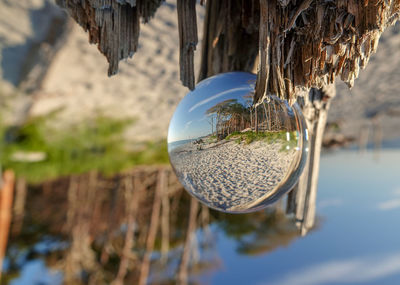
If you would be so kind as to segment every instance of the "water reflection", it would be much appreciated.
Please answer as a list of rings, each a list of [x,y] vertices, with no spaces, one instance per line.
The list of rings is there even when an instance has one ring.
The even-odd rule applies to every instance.
[[[253,98],[255,75],[242,72],[232,72],[214,76],[203,81],[180,102],[171,121],[168,136],[168,148],[171,162],[178,177],[187,191],[211,208],[228,212],[243,212],[256,211],[274,202],[294,186],[304,166],[306,157],[307,139],[304,119],[297,104],[291,105],[275,96],[268,96],[261,104],[253,105]]]
[[[201,206],[197,200],[186,195],[170,168],[144,168],[110,178],[106,178],[94,172],[87,175],[75,176],[29,187],[29,192],[22,188],[27,187],[21,180],[16,190],[16,200],[21,199],[29,202],[18,210],[18,217],[13,220],[2,280],[6,283],[26,279],[24,268],[41,262],[51,271],[39,277],[38,281],[48,285],[48,280],[62,280],[66,284],[173,284],[177,283],[184,284],[200,282],[198,276],[210,275],[223,264],[215,249],[216,241],[211,225],[217,225],[230,237],[237,241],[237,250],[240,254],[249,255],[265,253],[290,243],[300,234],[294,216],[285,214],[286,208],[283,201],[268,210],[239,216],[210,211],[206,206]],[[17,215],[16,208],[14,208],[13,215]],[[25,197],[17,197],[26,193]]]

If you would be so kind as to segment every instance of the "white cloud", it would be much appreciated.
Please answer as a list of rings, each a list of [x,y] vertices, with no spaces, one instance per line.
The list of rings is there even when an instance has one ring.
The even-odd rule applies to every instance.
[[[183,128],[184,131],[188,130],[189,126],[193,123],[192,119],[190,122],[189,120],[186,124],[185,122],[184,129]]]
[[[217,94],[199,102],[189,109],[189,112],[191,112],[197,108],[205,104],[218,98],[219,97],[223,96],[232,92],[243,91],[249,91],[249,87],[247,86],[245,87],[235,88],[224,91]]]
[[[333,283],[347,283],[349,284],[370,282],[381,278],[400,273],[400,252],[393,255],[363,258],[357,258],[346,260],[331,261],[309,267],[294,273],[289,274],[280,281],[272,283],[278,285],[290,285],[294,284],[299,285],[309,285]]]
[[[392,210],[398,208],[400,208],[400,199],[396,198],[398,199],[394,199],[379,203],[378,205],[378,209],[383,210]]]
[[[328,200],[323,200],[318,202],[317,205],[318,209],[321,209],[329,207],[337,207],[343,205],[343,200],[339,199],[326,199]]]

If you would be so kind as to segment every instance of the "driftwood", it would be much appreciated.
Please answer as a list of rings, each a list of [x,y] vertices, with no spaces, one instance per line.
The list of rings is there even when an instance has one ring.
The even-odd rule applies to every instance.
[[[207,0],[206,21],[204,28],[202,60],[199,78],[202,79],[216,73],[232,70],[251,70],[258,53],[259,58],[258,77],[255,96],[256,102],[266,94],[278,94],[281,98],[295,99],[300,90],[314,87],[318,88],[334,82],[335,78],[339,77],[351,87],[358,76],[360,69],[366,66],[372,53],[376,51],[380,36],[386,27],[394,24],[400,17],[400,0],[352,0],[348,1],[340,0],[327,1],[323,0],[243,0],[239,1],[221,0]],[[119,60],[132,56],[138,46],[140,18],[145,22],[149,21],[162,1],[158,0],[57,0],[58,4],[66,9],[69,13],[89,34],[89,42],[97,44],[100,51],[106,56],[109,63],[109,75],[116,74]],[[179,0],[177,5],[179,23],[181,79],[184,85],[194,89],[194,76],[193,55],[197,42],[197,33],[195,0]]]
[[[199,79],[200,80],[219,73],[236,70],[253,72],[253,70],[258,50],[259,5],[258,0],[235,1],[227,0],[208,0],[207,2],[203,36],[200,72]]]
[[[118,73],[118,64],[120,60],[133,56],[137,49],[140,29],[140,19],[142,18],[144,22],[148,22],[162,2],[161,0],[86,0],[79,1],[69,0],[56,0],[57,4],[66,9],[73,19],[80,24],[85,31],[89,33],[89,42],[96,44],[101,53],[105,55],[109,63],[108,75],[112,75]]]
[[[198,40],[197,30],[196,15],[196,0],[177,0],[178,21],[180,44],[180,77],[182,81],[183,85],[188,87],[192,90],[195,86],[194,63],[194,51],[196,48]]]
[[[266,20],[260,22],[260,28],[267,30],[267,35],[260,36],[260,47],[269,37],[271,45],[264,56],[269,56],[270,71],[268,77],[259,70],[258,76],[260,81],[267,81],[266,92],[276,94],[283,98],[294,98],[299,88],[321,87],[334,82],[335,78],[339,77],[351,87],[358,76],[360,68],[365,68],[371,55],[376,51],[380,35],[386,27],[393,24],[400,16],[400,0],[384,1],[377,0],[323,1],[304,0],[300,1],[269,1],[261,0],[261,2],[269,2]],[[258,90],[257,96],[264,94],[263,90]],[[259,84],[256,88],[263,88]]]
[[[258,50],[258,75],[255,96],[255,103],[266,94],[275,94],[284,99],[294,99],[312,87],[319,88],[332,83],[338,77],[352,87],[360,69],[366,67],[370,57],[376,50],[380,36],[387,26],[393,25],[400,16],[400,0],[384,1],[376,0],[372,1],[356,0],[348,1],[338,0],[334,1],[310,0],[297,1],[293,0],[227,1],[208,0],[207,4],[202,55],[202,64],[200,70],[200,79],[222,72],[236,70],[245,70],[250,71]]]

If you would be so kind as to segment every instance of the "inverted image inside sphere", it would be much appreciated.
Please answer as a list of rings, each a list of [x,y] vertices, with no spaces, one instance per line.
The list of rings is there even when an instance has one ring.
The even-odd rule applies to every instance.
[[[214,76],[203,81],[180,102],[170,123],[168,138],[168,150],[171,163],[180,181],[188,192],[210,207],[221,211],[236,213],[255,211],[267,206],[289,191],[298,180],[305,163],[306,156],[307,138],[304,119],[297,104],[291,105],[275,96],[268,96],[262,103],[253,104],[255,75],[242,72],[233,72]]]

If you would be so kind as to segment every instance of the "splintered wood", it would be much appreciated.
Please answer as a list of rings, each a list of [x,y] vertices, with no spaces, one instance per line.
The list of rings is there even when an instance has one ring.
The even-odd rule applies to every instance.
[[[366,66],[370,57],[376,50],[380,36],[386,27],[395,23],[400,15],[400,0],[358,0],[352,0],[348,1],[340,0],[333,1],[311,0],[296,1],[260,0],[260,7],[268,6],[268,10],[265,18],[265,8],[259,9],[262,15],[260,25],[259,53],[260,59],[255,98],[256,102],[265,94],[278,94],[280,98],[295,99],[299,88],[321,87],[334,82],[335,78],[338,77],[352,87],[360,69]],[[266,42],[270,43],[266,50]],[[269,72],[264,71],[269,68]]]
[[[180,77],[183,85],[189,87],[189,89],[193,90],[195,86],[194,58],[194,51],[196,48],[198,41],[197,29],[196,16],[196,0],[177,0],[178,24],[179,30],[180,62]]]
[[[259,61],[255,97],[256,103],[266,94],[275,94],[284,99],[294,100],[300,92],[313,87],[319,88],[333,82],[338,77],[352,87],[360,69],[366,66],[371,55],[376,51],[380,35],[386,27],[395,23],[400,18],[400,0],[241,0],[207,0],[200,3],[207,3],[199,80],[218,73],[236,70],[251,71],[258,55]],[[59,5],[66,8],[70,14],[89,34],[90,42],[97,44],[99,49],[109,60],[109,75],[116,74],[119,60],[132,56],[138,46],[140,18],[146,23],[155,12],[163,0],[57,0]],[[197,43],[196,0],[178,0],[177,4],[180,42],[180,73],[183,84],[193,90],[195,84],[194,75],[193,54]]]
[[[259,0],[243,0],[239,1],[223,0],[208,0],[207,2],[204,26],[201,56],[201,62],[199,78],[201,80],[216,74],[231,71],[253,71],[253,69],[258,50],[258,29],[260,21],[259,4]]]
[[[66,9],[72,18],[81,25],[84,30],[89,33],[89,42],[97,45],[101,53],[105,55],[109,63],[108,76],[118,73],[118,64],[120,60],[133,56],[137,49],[140,29],[140,17],[145,23],[152,17],[163,0],[83,0],[79,1],[73,0],[56,0],[58,5]]]

